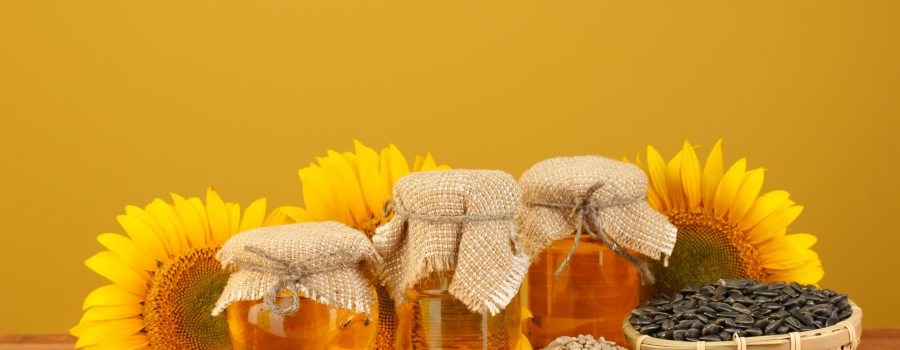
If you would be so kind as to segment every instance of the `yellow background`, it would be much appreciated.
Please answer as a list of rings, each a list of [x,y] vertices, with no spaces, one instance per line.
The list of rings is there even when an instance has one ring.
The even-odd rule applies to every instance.
[[[747,156],[751,165],[768,168],[765,189],[788,189],[806,209],[791,231],[816,233],[821,240],[816,247],[827,269],[824,286],[848,293],[864,307],[868,327],[900,327],[898,210],[900,87],[900,1],[658,1],[519,1],[364,1],[0,1],[0,226],[0,332],[63,332],[78,321],[83,296],[105,282],[83,266],[83,260],[101,249],[94,236],[102,232],[121,232],[114,219],[129,204],[143,204],[172,192],[199,196],[210,183],[227,199],[244,202],[265,194],[273,205],[300,204],[298,169],[329,148],[349,150],[355,137],[377,148],[393,141],[407,153],[433,152],[438,160],[457,167],[497,167],[518,175],[533,162],[552,156],[578,154],[631,155],[652,142],[669,158],[685,138],[699,144],[702,158],[716,139],[723,136],[727,161]]]

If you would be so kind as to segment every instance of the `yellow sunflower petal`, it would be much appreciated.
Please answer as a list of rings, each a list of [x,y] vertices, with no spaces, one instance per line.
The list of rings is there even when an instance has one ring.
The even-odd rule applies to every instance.
[[[128,215],[118,215],[117,220],[128,235],[135,243],[138,247],[150,256],[161,262],[169,262],[169,255],[165,245],[162,240],[162,238],[150,229],[142,220],[138,219],[134,216]]]
[[[391,178],[391,183],[392,187],[400,177],[407,175],[409,172],[409,166],[407,161],[405,157],[395,145],[390,144],[388,148],[388,153],[390,154],[389,161],[390,174]]]
[[[170,195],[173,200],[174,207],[174,211],[185,227],[185,236],[190,246],[195,247],[203,247],[207,245],[208,227],[202,220],[194,205],[191,204],[188,200],[177,194],[171,193]]]
[[[143,301],[143,297],[130,292],[119,286],[114,284],[112,285],[106,285],[98,288],[89,293],[82,306],[83,310],[97,306],[109,306],[138,304]]]
[[[81,322],[92,321],[115,320],[134,317],[140,315],[143,311],[143,305],[134,303],[136,304],[117,305],[99,306],[92,307],[85,311],[81,319]]]
[[[686,208],[686,202],[681,177],[681,164],[683,156],[682,152],[678,152],[669,162],[666,169],[666,182],[668,190],[668,197],[672,209],[679,210]]]
[[[289,206],[282,206],[271,211],[266,217],[262,225],[263,226],[269,226],[280,225],[298,222],[310,222],[314,220],[305,209],[299,207]]]
[[[811,234],[805,233],[794,233],[766,242],[758,246],[758,253],[761,255],[771,254],[792,249],[795,247],[802,249],[810,249],[817,241],[817,237]]]
[[[82,335],[87,331],[97,326],[103,322],[99,321],[92,321],[90,322],[80,323],[73,327],[69,329],[69,334],[78,337]]]
[[[777,190],[768,192],[760,196],[756,199],[751,207],[741,220],[739,227],[740,230],[748,230],[760,222],[761,220],[770,215],[789,199],[790,194],[788,192],[780,190]]]
[[[345,182],[341,177],[340,171],[337,167],[337,165],[332,163],[331,155],[337,152],[328,149],[326,157],[317,157],[317,160],[320,167],[321,176],[327,177],[329,180],[329,186],[327,186],[325,194],[329,196],[336,207],[334,209],[339,213],[343,213],[344,217],[343,222],[347,222],[351,219],[349,210],[350,209],[344,206],[339,206],[338,203],[346,204],[348,199],[346,191],[344,190]]]
[[[305,209],[299,207],[291,206],[283,206],[278,208],[279,211],[283,213],[288,217],[295,222],[306,222],[311,221],[311,217],[308,214]]]
[[[260,198],[250,204],[245,210],[240,220],[240,226],[237,232],[241,232],[259,227],[263,224],[266,214],[266,205],[267,203],[265,198]]]
[[[414,164],[413,167],[412,171],[419,171],[423,165],[424,159],[422,156],[418,155],[416,155],[413,164]]]
[[[353,193],[347,189],[347,184],[353,184],[355,187],[355,181],[349,181],[337,163],[343,161],[337,159],[341,156],[334,151],[328,150],[329,157],[318,158],[318,162],[321,170],[321,175],[328,178],[328,186],[323,187],[324,195],[331,199],[331,213],[336,220],[352,226],[356,223],[354,215],[351,211],[348,202],[352,200]]]
[[[663,211],[663,207],[662,202],[659,196],[653,188],[652,187],[648,189],[648,195],[647,200],[649,205],[659,211]]]
[[[658,208],[661,211],[667,211],[670,207],[670,202],[668,198],[668,188],[666,182],[666,163],[656,149],[649,145],[647,147],[648,176],[650,184],[659,196],[662,206]]]
[[[728,171],[723,176],[716,191],[715,202],[715,215],[721,218],[725,218],[734,201],[745,174],[746,166],[746,159],[740,159],[730,167]]]
[[[746,214],[750,209],[757,198],[764,182],[764,169],[760,168],[749,171],[746,173],[740,188],[737,193],[734,203],[728,214],[729,221],[731,225],[738,225]]]
[[[809,259],[805,261],[799,266],[789,269],[770,269],[766,271],[773,276],[780,276],[799,275],[814,274],[822,268],[821,261],[816,253],[811,253]],[[817,283],[818,281],[812,282]]]
[[[429,151],[424,158],[419,166],[414,167],[414,171],[429,171],[436,170],[438,166],[437,165],[431,153]]]
[[[162,229],[149,213],[147,213],[144,209],[134,205],[126,205],[126,214],[140,220],[142,222],[149,228],[153,231],[159,233]]]
[[[688,210],[694,210],[699,209],[702,200],[701,185],[701,172],[699,160],[693,148],[689,142],[685,141],[682,149],[681,168],[681,181]]]
[[[124,289],[131,292],[142,296],[145,295],[150,277],[146,272],[138,271],[136,267],[130,267],[117,256],[111,252],[105,251],[97,254],[89,258],[85,261],[85,265],[92,270]]]
[[[207,190],[206,199],[206,212],[209,224],[212,241],[216,244],[223,244],[230,235],[231,232],[229,214],[225,204],[223,200],[213,188],[209,187]]]
[[[174,244],[170,240],[175,238],[169,235],[159,224],[153,217],[152,215],[148,213],[142,208],[132,205],[128,205],[126,208],[126,215],[139,221],[153,233],[163,245],[164,248],[168,255],[178,252],[177,239]]]
[[[792,269],[783,271],[773,270],[770,275],[766,278],[767,281],[794,282],[805,284],[817,285],[824,276],[825,273],[823,268],[819,259],[812,259],[805,262],[801,265]]]
[[[354,141],[355,150],[357,155],[359,176],[359,184],[368,207],[377,214],[381,209],[385,202],[391,195],[388,187],[384,185],[388,182],[381,173],[378,153],[358,141]]]
[[[305,168],[299,170],[300,180],[303,184],[303,203],[311,216],[317,220],[347,220],[346,214],[342,215],[335,204],[335,200],[332,196],[331,183],[331,179],[324,175],[324,172],[320,166],[316,164],[311,164]]]
[[[768,254],[760,257],[760,265],[767,270],[784,270],[793,269],[803,264],[804,262],[818,258],[817,254],[813,251],[808,249],[804,249],[794,248],[794,249],[778,252]]]
[[[748,234],[748,238],[752,244],[758,244],[770,239],[783,235],[786,229],[800,214],[803,210],[804,206],[793,206],[788,208],[779,210],[773,213],[764,219],[758,224],[752,228]]]
[[[119,338],[123,338],[137,333],[144,328],[144,323],[142,318],[130,318],[111,321],[95,321],[88,324],[89,327],[85,327],[83,331],[76,330],[78,339],[74,347],[79,348],[91,345],[100,344]]]
[[[171,206],[161,199],[157,198],[146,207],[146,212],[151,215],[167,235],[168,239],[175,250],[171,252],[180,252],[188,249],[189,245],[183,224]]]
[[[133,265],[145,271],[155,271],[157,267],[157,263],[155,259],[148,255],[143,251],[130,239],[121,235],[113,233],[104,233],[97,236],[97,239],[101,244],[112,252]]]
[[[336,167],[339,186],[344,194],[348,209],[354,221],[358,223],[364,222],[370,218],[372,213],[370,212],[360,188],[355,168],[348,160],[354,157],[351,153],[346,152],[342,155],[335,152],[329,152],[329,158]]]
[[[717,189],[724,172],[723,158],[722,153],[722,141],[720,138],[715,144],[709,154],[704,165],[702,179],[703,207],[710,209],[715,208],[715,198]]]
[[[194,211],[197,215],[205,229],[204,231],[205,235],[204,240],[206,242],[205,245],[214,244],[218,243],[212,240],[214,236],[207,211],[206,206],[200,198],[196,197],[192,197],[187,199],[188,203],[193,207]]]
[[[380,150],[379,164],[379,169],[385,181],[384,185],[387,188],[393,188],[394,183],[393,178],[391,175],[391,164],[390,160],[391,154],[388,148],[384,148]]]
[[[226,240],[235,234],[239,232],[241,211],[239,203],[229,202],[225,202],[226,210],[228,214],[229,224],[230,222],[228,235],[226,236]]]

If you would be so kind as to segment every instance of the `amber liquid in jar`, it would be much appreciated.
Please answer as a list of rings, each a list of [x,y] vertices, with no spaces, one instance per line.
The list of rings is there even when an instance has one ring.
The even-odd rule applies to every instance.
[[[521,308],[517,294],[504,310],[493,316],[470,311],[466,305],[448,293],[448,288],[454,272],[434,272],[407,293],[407,301],[397,308],[398,325],[397,330],[396,349],[516,349],[520,334]]]
[[[542,252],[529,269],[527,280],[527,304],[534,317],[526,324],[526,334],[535,349],[543,347],[560,336],[575,336],[581,334],[589,334],[597,338],[602,336],[621,345],[626,344],[622,329],[622,323],[626,316],[640,302],[640,282],[637,270],[632,264],[602,243],[586,235],[581,237],[578,247],[567,266],[557,278],[555,273],[572,248],[574,237],[558,240]]]
[[[344,309],[329,306],[301,297],[299,310],[290,315],[282,315],[266,310],[261,300],[235,302],[227,308],[227,318],[232,345],[235,350],[262,349],[331,350],[344,349],[374,349],[374,340],[377,332],[375,319],[368,317],[364,314]],[[277,303],[282,306],[288,305],[292,299],[288,296],[278,296]]]

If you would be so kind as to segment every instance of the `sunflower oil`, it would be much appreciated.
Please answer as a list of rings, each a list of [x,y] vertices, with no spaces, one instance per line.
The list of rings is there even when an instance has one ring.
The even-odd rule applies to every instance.
[[[560,275],[556,278],[555,273],[572,248],[574,236],[556,241],[542,252],[531,266],[527,278],[527,304],[533,316],[526,324],[526,334],[535,349],[544,347],[558,337],[589,334],[597,338],[602,336],[619,344],[626,344],[622,332],[622,323],[628,313],[640,303],[640,280],[637,270],[630,262],[618,255],[603,243],[585,235],[581,237],[576,251]]]
[[[377,322],[364,314],[340,308],[332,307],[301,297],[298,311],[290,315],[283,315],[268,311],[261,300],[251,301],[241,301],[233,303],[226,309],[233,350],[264,349],[331,350],[346,349],[374,349]],[[280,305],[287,305],[292,299],[288,296],[279,296],[276,302]]]
[[[453,272],[438,271],[432,273],[414,288],[407,292],[407,301],[396,309],[398,318],[396,349],[515,349],[518,343],[521,308],[518,295],[513,298],[506,308],[496,315],[482,314],[470,311],[466,305],[448,293],[448,289]]]

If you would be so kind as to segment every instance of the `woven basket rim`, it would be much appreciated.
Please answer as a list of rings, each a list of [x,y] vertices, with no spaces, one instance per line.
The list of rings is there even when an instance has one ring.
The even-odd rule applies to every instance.
[[[862,332],[861,323],[863,310],[853,301],[849,300],[852,312],[849,318],[831,326],[803,332],[795,332],[777,335],[742,337],[748,347],[755,345],[773,345],[790,343],[792,333],[799,334],[801,341],[815,338],[842,337],[848,340],[844,344],[857,345]],[[697,349],[697,342],[668,340],[648,336],[642,341],[642,346],[651,345],[673,349]],[[623,323],[623,331],[629,344],[633,346],[635,342],[641,335],[629,322],[631,316],[627,315]],[[703,342],[706,348],[734,348],[736,341]],[[850,340],[847,335],[841,333],[848,327],[854,327],[854,339]]]

